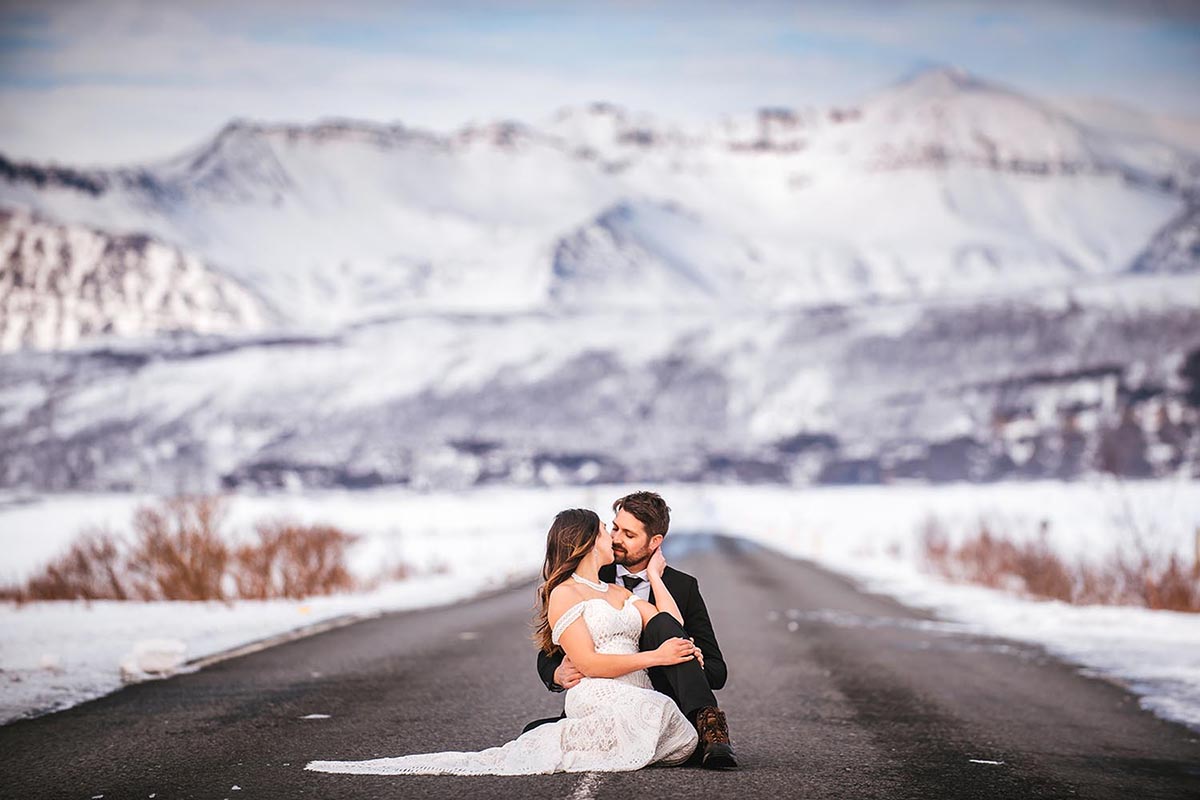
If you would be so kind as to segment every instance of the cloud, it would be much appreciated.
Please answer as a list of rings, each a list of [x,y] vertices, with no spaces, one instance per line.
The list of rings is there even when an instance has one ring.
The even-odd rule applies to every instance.
[[[160,158],[201,140],[233,116],[300,122],[339,115],[449,129],[468,120],[504,118],[538,121],[559,107],[604,99],[675,117],[711,116],[765,105],[819,105],[850,100],[928,61],[952,63],[1033,93],[1098,95],[1196,112],[1200,51],[1183,9],[1160,3],[1176,26],[1113,2],[1090,14],[1077,4],[860,2],[851,6],[810,3],[514,3],[362,3],[346,6],[304,0],[245,4],[219,0],[166,3],[123,1],[99,3],[5,3],[0,13],[6,35],[0,46],[0,149],[11,156],[74,162],[110,162]]]

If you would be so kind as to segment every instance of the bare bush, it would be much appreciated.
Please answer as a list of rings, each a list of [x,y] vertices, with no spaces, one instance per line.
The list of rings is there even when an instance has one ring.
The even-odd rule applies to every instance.
[[[943,525],[935,516],[929,515],[922,524],[921,537],[922,549],[926,563],[937,572],[945,573],[950,569],[949,564],[951,553],[951,548],[948,535]]]
[[[126,600],[130,595],[124,568],[124,558],[121,552],[121,543],[115,534],[103,529],[90,529],[69,546],[67,551],[27,581],[25,586],[9,590],[7,599],[22,601],[57,600]]]
[[[1074,602],[1077,580],[1071,569],[1049,544],[1046,530],[1044,526],[1037,540],[1014,547],[1014,559],[1013,570],[1024,582],[1026,591],[1036,597],[1060,600],[1066,602]]]
[[[359,579],[358,589],[365,591],[374,591],[388,583],[406,580],[419,573],[410,563],[403,561],[389,561],[382,561],[375,570],[368,576]],[[434,570],[429,570],[434,574],[439,574]]]
[[[1144,553],[1136,557],[1117,560],[1115,566],[1123,580],[1124,594],[1137,603],[1152,608],[1180,611],[1200,611],[1200,571],[1196,567],[1186,568],[1179,557],[1173,553],[1164,559],[1157,559]]]
[[[223,530],[228,507],[223,497],[202,495],[173,497],[155,506],[139,507],[134,515],[134,536],[131,544],[105,530],[86,531],[67,551],[22,585],[0,587],[0,599],[19,602],[49,600],[210,600],[298,598],[362,589],[347,566],[347,548],[359,538],[331,525],[304,525],[283,519],[258,523],[253,540],[234,547]],[[410,576],[409,568],[401,563],[379,580],[398,580]]]
[[[220,528],[226,512],[225,500],[218,496],[180,496],[166,501],[158,507],[145,506],[135,511],[134,524],[136,540],[127,562],[140,598],[148,600],[225,600],[223,583],[232,555]]]
[[[933,518],[925,523],[922,535],[923,552],[927,567],[948,578],[1021,593],[1043,599],[1054,599],[1075,604],[1105,604],[1140,605],[1148,608],[1200,613],[1200,563],[1187,568],[1178,556],[1156,557],[1139,544],[1133,557],[1115,551],[1098,563],[1068,563],[1050,547],[1045,525],[1036,540],[1020,542],[993,532],[984,524],[955,547],[939,523]]]
[[[346,548],[359,538],[327,524],[307,526],[283,520],[259,523],[256,527],[257,541],[238,547],[234,561],[234,575],[239,597],[260,599],[277,598],[296,598],[353,590],[356,583],[346,564]]]

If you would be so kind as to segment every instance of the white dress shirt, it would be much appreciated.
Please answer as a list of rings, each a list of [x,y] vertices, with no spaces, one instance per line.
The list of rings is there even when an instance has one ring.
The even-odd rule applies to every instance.
[[[624,565],[617,564],[616,567],[616,583],[620,586],[625,586],[621,576],[632,575],[642,578],[642,582],[635,586],[632,592],[638,597],[643,600],[649,601],[651,589],[646,570],[632,574]]]

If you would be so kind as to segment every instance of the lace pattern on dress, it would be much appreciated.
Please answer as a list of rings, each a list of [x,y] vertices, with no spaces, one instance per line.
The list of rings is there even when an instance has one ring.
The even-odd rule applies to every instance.
[[[552,630],[551,636],[551,640],[554,645],[558,645],[562,634],[573,622],[581,617],[583,613],[585,601],[580,601],[566,610],[555,624]]]
[[[596,601],[604,602],[612,607],[602,598],[592,598],[579,602],[568,608],[554,625],[551,634],[551,643],[558,646],[562,634],[573,622],[583,615],[586,603]],[[622,611],[638,598],[632,594],[626,600],[620,611]]]
[[[616,678],[585,678],[565,693],[565,719],[542,725],[501,746],[475,752],[448,751],[355,761],[312,761],[305,766],[310,771],[363,774],[397,774],[520,775],[571,772],[636,770],[651,764],[670,765],[682,763],[694,752],[698,739],[697,732],[671,699],[653,689],[646,670],[638,670]],[[598,654],[636,654],[642,623],[631,596],[619,610],[602,597],[583,601],[569,608],[554,626],[554,641],[582,615]]]

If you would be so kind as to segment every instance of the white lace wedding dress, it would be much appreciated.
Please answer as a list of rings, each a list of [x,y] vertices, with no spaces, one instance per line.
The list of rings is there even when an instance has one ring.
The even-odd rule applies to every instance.
[[[697,732],[670,698],[654,690],[646,671],[641,670],[616,678],[585,678],[565,693],[565,718],[539,726],[504,745],[477,752],[441,752],[357,761],[315,761],[307,763],[306,770],[336,773],[389,774],[511,775],[595,771],[632,771],[651,764],[673,765],[685,762],[697,746]],[[582,615],[599,654],[636,654],[641,631],[641,619],[632,595],[619,610],[604,598],[593,598],[574,605],[563,614],[552,631],[552,641],[557,644],[563,631]]]

